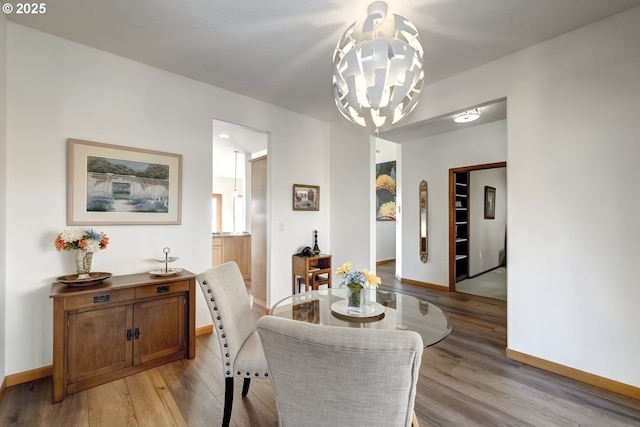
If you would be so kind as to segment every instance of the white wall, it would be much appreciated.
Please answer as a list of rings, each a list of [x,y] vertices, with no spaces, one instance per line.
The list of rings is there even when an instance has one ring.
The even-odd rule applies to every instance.
[[[345,119],[331,126],[330,172],[331,176],[331,252],[333,265],[337,267],[348,261],[352,262],[356,269],[367,268],[374,272],[375,266],[375,189],[373,184],[375,179],[375,142],[364,128],[352,124]]]
[[[182,224],[173,226],[98,226],[111,237],[110,247],[94,256],[94,269],[119,274],[146,272],[155,266],[151,259],[160,255],[163,247],[168,246],[180,260],[179,266],[198,274],[211,265],[211,222],[212,118],[219,119],[270,132],[269,180],[271,200],[268,215],[275,225],[269,232],[271,243],[268,278],[272,298],[279,298],[290,293],[291,256],[303,239],[309,240],[314,227],[320,230],[320,245],[328,250],[329,196],[319,212],[298,214],[291,211],[291,187],[294,182],[307,182],[329,189],[327,169],[329,126],[325,123],[204,84],[8,22],[8,99],[6,245],[13,249],[6,254],[6,315],[3,319],[6,330],[6,374],[12,374],[48,365],[52,363],[52,303],[48,297],[50,286],[55,277],[73,272],[71,253],[56,253],[53,244],[54,236],[65,227],[66,141],[69,137],[183,154]],[[198,293],[197,326],[211,323],[202,296]],[[309,167],[309,158],[313,158],[314,168]],[[298,221],[305,214],[308,222]]]
[[[640,288],[637,284],[637,255],[640,251],[640,224],[632,218],[640,206],[640,146],[637,142],[636,112],[640,93],[640,60],[637,43],[640,38],[640,6],[630,10],[423,88],[422,101],[402,126],[497,99],[507,98],[508,294],[508,347],[512,350],[640,388],[640,371],[637,367],[640,340],[635,339],[640,318]],[[354,151],[363,144],[359,139],[337,138],[331,143],[352,158],[340,158],[340,167],[356,160]],[[363,174],[350,180],[348,193],[336,194],[333,204],[345,205],[349,195],[365,192],[368,186]],[[366,241],[366,232],[347,237],[332,231],[332,247]],[[444,271],[424,274],[420,271],[407,271],[402,277],[422,277],[428,281],[446,283]],[[431,236],[438,235],[448,225],[430,223]],[[430,250],[436,245],[448,246],[444,239],[432,240]],[[431,191],[430,200],[445,196]],[[411,212],[407,198],[402,212]],[[402,256],[408,259],[413,251]]]
[[[494,168],[474,171],[470,172],[469,200],[470,204],[469,275],[473,276],[483,273],[499,266],[504,258],[505,254],[505,242],[507,210],[507,197],[506,168]],[[486,185],[495,188],[495,219],[484,219],[484,191]]]
[[[6,109],[7,105],[6,101],[7,81],[6,75],[7,67],[6,42],[7,38],[7,23],[6,16],[2,15],[0,18],[0,319],[6,319],[6,237],[7,230],[6,213],[6,202],[7,180],[6,174],[7,160],[7,130]],[[6,370],[6,341],[5,336],[8,323],[4,320],[0,329],[0,384],[4,381]]]
[[[448,288],[449,284],[449,180],[449,169],[497,162],[506,161],[506,121],[503,120],[408,142],[401,144],[403,165],[402,174],[403,184],[402,191],[404,203],[402,212],[403,224],[402,232],[403,238],[402,277],[408,279],[442,286]],[[419,223],[417,219],[419,210],[418,185],[423,178],[428,184],[428,245],[429,257],[426,263],[421,263],[419,251]]]

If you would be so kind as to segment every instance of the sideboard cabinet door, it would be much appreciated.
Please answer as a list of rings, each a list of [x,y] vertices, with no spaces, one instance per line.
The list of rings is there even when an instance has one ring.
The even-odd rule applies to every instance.
[[[128,305],[72,314],[68,315],[68,380],[70,384],[85,380],[128,367],[132,365],[132,340],[127,341],[127,331],[131,328],[132,320],[132,307]]]
[[[174,355],[184,356],[185,350],[185,318],[184,314],[185,302],[184,296],[169,297],[136,304],[134,311],[134,331],[138,332],[134,345],[134,364],[139,364]]]

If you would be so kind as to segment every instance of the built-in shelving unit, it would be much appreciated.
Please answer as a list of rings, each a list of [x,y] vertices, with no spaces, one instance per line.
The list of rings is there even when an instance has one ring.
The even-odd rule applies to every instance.
[[[457,282],[468,277],[469,273],[469,201],[469,172],[460,172],[455,174],[455,278]]]

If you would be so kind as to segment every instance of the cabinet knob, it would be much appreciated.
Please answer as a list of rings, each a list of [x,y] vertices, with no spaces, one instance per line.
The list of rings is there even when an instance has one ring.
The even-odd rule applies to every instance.
[[[157,293],[164,293],[169,292],[170,288],[170,286],[168,285],[157,286]]]

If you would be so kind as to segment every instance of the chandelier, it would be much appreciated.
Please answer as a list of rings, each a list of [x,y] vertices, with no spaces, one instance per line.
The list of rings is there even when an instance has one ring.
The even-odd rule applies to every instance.
[[[387,13],[387,4],[378,0],[368,7],[368,15],[362,23],[355,22],[346,30],[338,42],[333,57],[333,82],[335,101],[340,112],[349,120],[364,127],[374,128],[377,134],[380,127],[395,123],[410,113],[417,105],[424,78],[423,61],[424,53],[416,26],[403,17],[393,13],[393,19],[385,20]]]

